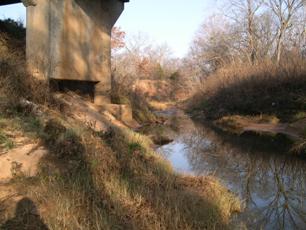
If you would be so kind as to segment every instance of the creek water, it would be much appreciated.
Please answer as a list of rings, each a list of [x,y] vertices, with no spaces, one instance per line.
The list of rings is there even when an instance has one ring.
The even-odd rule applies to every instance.
[[[306,163],[305,159],[301,159],[289,153],[289,146],[286,139],[281,137],[269,138],[247,134],[240,136],[235,136],[223,133],[212,128],[208,125],[194,121],[179,111],[173,110],[163,114],[172,118],[171,126],[176,130],[176,137],[172,143],[159,147],[157,151],[170,161],[177,172],[195,175],[212,175],[218,179],[233,192],[239,196],[243,203],[244,209],[242,213],[236,215],[232,220],[238,229],[306,229]]]

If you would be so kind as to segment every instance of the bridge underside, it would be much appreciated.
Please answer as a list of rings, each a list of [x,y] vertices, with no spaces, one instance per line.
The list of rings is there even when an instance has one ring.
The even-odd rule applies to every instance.
[[[1,0],[0,2],[0,6],[12,4],[21,3],[21,0]]]
[[[21,3],[21,0],[1,0],[0,2],[0,6],[12,4]],[[123,2],[129,2],[129,0],[120,0]]]

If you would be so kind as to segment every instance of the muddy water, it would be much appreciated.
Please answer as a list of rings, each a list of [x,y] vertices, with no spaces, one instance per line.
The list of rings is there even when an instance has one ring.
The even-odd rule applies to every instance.
[[[306,161],[288,154],[288,144],[285,139],[279,138],[274,138],[256,137],[247,134],[239,137],[225,134],[215,130],[202,123],[194,122],[185,115],[178,111],[170,111],[165,115],[173,117],[171,125],[176,129],[177,135],[174,142],[159,148],[158,151],[173,164],[173,166],[177,172],[198,175],[213,175],[241,198],[245,207],[244,212],[234,217],[234,222],[238,229],[306,229]]]

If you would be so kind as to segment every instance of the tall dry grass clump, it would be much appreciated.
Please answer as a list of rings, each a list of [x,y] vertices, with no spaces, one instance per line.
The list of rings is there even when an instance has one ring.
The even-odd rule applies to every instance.
[[[236,114],[247,115],[272,114],[277,116],[284,120],[290,119],[300,112],[306,109],[306,61],[298,58],[293,58],[282,62],[279,66],[270,61],[264,61],[253,65],[245,64],[229,65],[219,70],[205,79],[199,90],[189,103],[190,109],[195,109],[203,111],[207,118],[217,119],[223,116]]]
[[[26,99],[40,103],[45,103],[50,101],[48,82],[36,79],[27,72],[25,54],[25,29],[22,24],[14,22],[13,20],[8,19],[0,21],[0,96],[5,98],[10,105],[15,105],[22,99]]]

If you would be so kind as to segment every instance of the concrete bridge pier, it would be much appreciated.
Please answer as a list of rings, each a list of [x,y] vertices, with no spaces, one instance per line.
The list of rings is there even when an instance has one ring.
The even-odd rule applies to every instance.
[[[94,100],[97,105],[105,104],[110,102],[111,80],[111,29],[122,12],[124,8],[124,3],[129,1],[127,0],[22,0],[27,9],[27,43],[26,48],[28,67],[30,71],[38,78],[44,79],[47,78],[59,81],[84,83],[92,82],[95,86]]]

